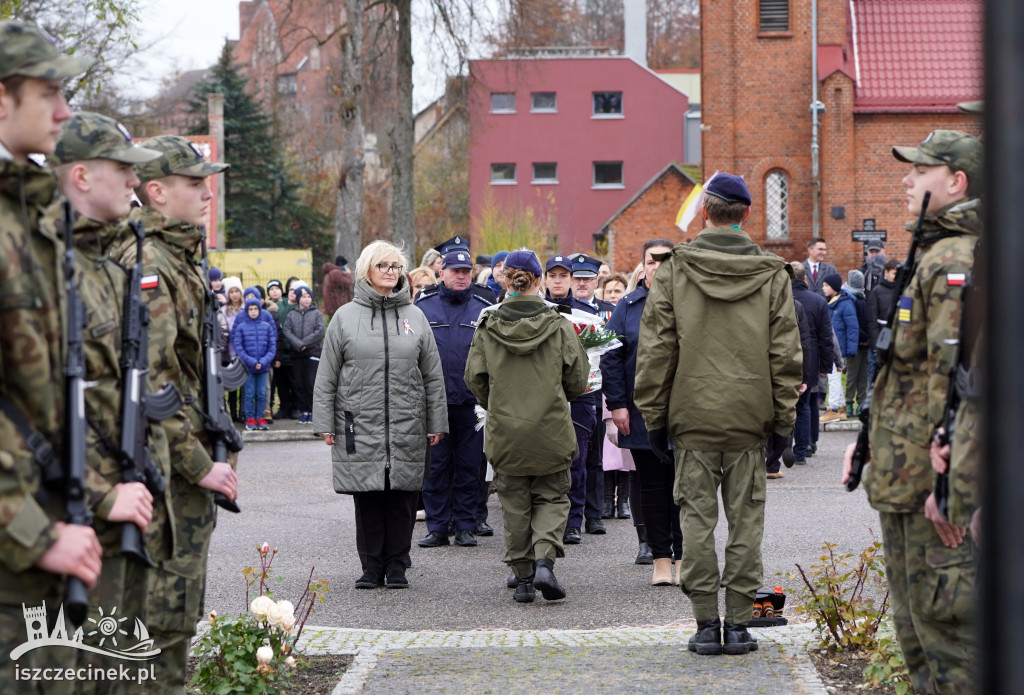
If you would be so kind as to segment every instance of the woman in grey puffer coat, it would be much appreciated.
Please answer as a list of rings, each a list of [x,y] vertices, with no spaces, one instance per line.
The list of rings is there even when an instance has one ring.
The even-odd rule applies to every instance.
[[[354,495],[356,542],[364,574],[356,581],[356,588],[408,587],[406,576],[417,500],[425,472],[426,447],[435,445],[448,430],[444,379],[438,351],[427,319],[410,301],[409,286],[401,270],[405,263],[401,250],[387,242],[375,241],[365,248],[357,261],[354,300],[338,309],[328,326],[314,388],[313,403],[313,429],[332,449],[334,491]]]

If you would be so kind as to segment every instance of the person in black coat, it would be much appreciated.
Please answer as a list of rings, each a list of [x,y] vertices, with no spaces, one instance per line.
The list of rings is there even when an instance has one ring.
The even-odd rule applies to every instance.
[[[794,299],[802,352],[805,356],[814,351],[816,347],[812,339],[808,320],[803,306],[798,300]],[[800,388],[800,394],[806,393],[810,384],[817,382],[818,376],[813,370],[809,360],[804,357],[803,362],[802,382]],[[787,454],[783,454],[783,458],[776,458],[768,464],[766,472],[768,479],[777,479],[782,478],[781,465]],[[792,460],[787,459],[787,467],[793,464]],[[792,449],[793,441],[791,437],[789,445]]]
[[[867,296],[866,321],[867,326],[869,345],[869,371],[868,375],[869,389],[873,386],[878,357],[875,348],[880,327],[879,320],[885,321],[887,319],[895,298],[894,279],[900,263],[895,259],[890,259],[885,262],[882,277],[878,284]]]
[[[827,301],[821,296],[811,291],[805,281],[806,273],[804,263],[792,262],[794,277],[792,285],[794,298],[802,304],[806,315],[812,348],[804,352],[804,371],[818,375],[826,374],[832,370],[832,326]],[[808,387],[798,398],[793,450],[796,464],[804,464],[807,457],[815,452],[819,433],[818,412],[818,378],[808,383]]]

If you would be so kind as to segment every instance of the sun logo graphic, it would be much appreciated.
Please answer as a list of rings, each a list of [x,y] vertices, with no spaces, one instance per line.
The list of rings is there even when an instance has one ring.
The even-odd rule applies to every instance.
[[[10,652],[10,660],[16,660],[27,651],[46,646],[62,646],[92,652],[126,660],[139,661],[151,659],[162,652],[159,648],[154,649],[154,642],[143,622],[136,616],[131,635],[136,640],[135,644],[119,648],[118,635],[126,638],[130,635],[121,625],[127,621],[127,617],[118,617],[116,606],[107,614],[99,607],[99,619],[90,617],[87,622],[96,627],[86,635],[90,637],[99,635],[99,646],[84,642],[85,633],[82,626],[78,627],[72,637],[68,637],[62,603],[52,633],[47,637],[47,611],[45,601],[41,606],[29,607],[22,605],[28,640]],[[110,647],[104,645],[109,638]]]
[[[99,612],[100,616],[99,620],[89,617],[87,621],[97,626],[97,628],[87,633],[87,636],[101,635],[98,646],[103,647],[106,640],[109,637],[114,647],[118,646],[117,633],[127,637],[128,633],[121,628],[121,624],[128,619],[125,617],[116,618],[117,607],[115,606],[111,611],[110,615],[106,616],[103,613],[103,608],[99,606]]]

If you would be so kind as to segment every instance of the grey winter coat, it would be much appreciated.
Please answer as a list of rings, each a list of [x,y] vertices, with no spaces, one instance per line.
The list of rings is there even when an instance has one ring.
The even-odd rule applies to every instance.
[[[422,488],[428,435],[449,432],[443,372],[433,333],[423,313],[410,302],[408,285],[403,276],[391,297],[380,296],[364,280],[356,283],[353,301],[338,309],[327,329],[313,394],[313,432],[336,434],[332,453],[334,490],[339,493],[384,491],[386,475],[392,490],[417,491]]]

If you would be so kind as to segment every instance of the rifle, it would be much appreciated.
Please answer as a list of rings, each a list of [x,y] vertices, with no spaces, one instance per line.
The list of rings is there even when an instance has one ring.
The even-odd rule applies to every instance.
[[[66,412],[64,449],[66,510],[68,523],[86,526],[92,526],[92,516],[85,499],[86,453],[86,434],[85,391],[96,383],[86,381],[86,364],[84,346],[85,309],[75,283],[74,246],[72,242],[73,214],[70,204],[66,199],[63,204],[63,215],[66,247],[64,265],[65,282],[68,313],[67,355],[65,369],[65,398]],[[72,575],[67,580],[65,605],[68,609],[68,617],[76,627],[84,622],[88,609],[87,588],[80,578]]]
[[[245,382],[249,374],[237,356],[225,367],[221,367],[220,349],[218,340],[217,301],[206,284],[208,298],[202,337],[204,357],[204,421],[212,443],[214,461],[227,461],[228,452],[239,452],[245,445],[225,408],[225,391],[240,388]],[[240,512],[238,505],[221,493],[215,491],[214,498],[216,505],[234,513]],[[202,269],[204,280],[208,273],[208,255],[204,232],[202,242]]]
[[[166,382],[156,394],[147,394],[146,377],[149,370],[148,351],[148,328],[150,320],[148,308],[141,300],[141,285],[143,274],[143,245],[144,231],[140,222],[132,221],[128,225],[135,236],[137,247],[136,261],[129,273],[129,282],[124,304],[121,366],[123,383],[122,390],[121,437],[119,455],[124,483],[143,482],[156,499],[165,492],[165,479],[152,460],[148,446],[149,428],[144,418],[155,422],[172,417],[180,409],[182,402],[177,387]],[[154,564],[143,542],[141,530],[133,522],[122,525],[121,554],[143,565],[150,566]]]
[[[896,319],[900,299],[915,271],[917,247],[921,237],[922,228],[931,196],[930,191],[925,191],[923,198],[921,208],[913,233],[906,262],[899,267],[894,283],[894,301],[884,322],[879,319],[880,328],[875,347],[878,352],[878,365],[879,369],[887,362],[891,354],[892,328]],[[853,454],[850,476],[846,484],[846,489],[851,492],[858,488],[864,469],[869,457],[869,407],[862,407],[860,418],[862,426],[858,436]]]

